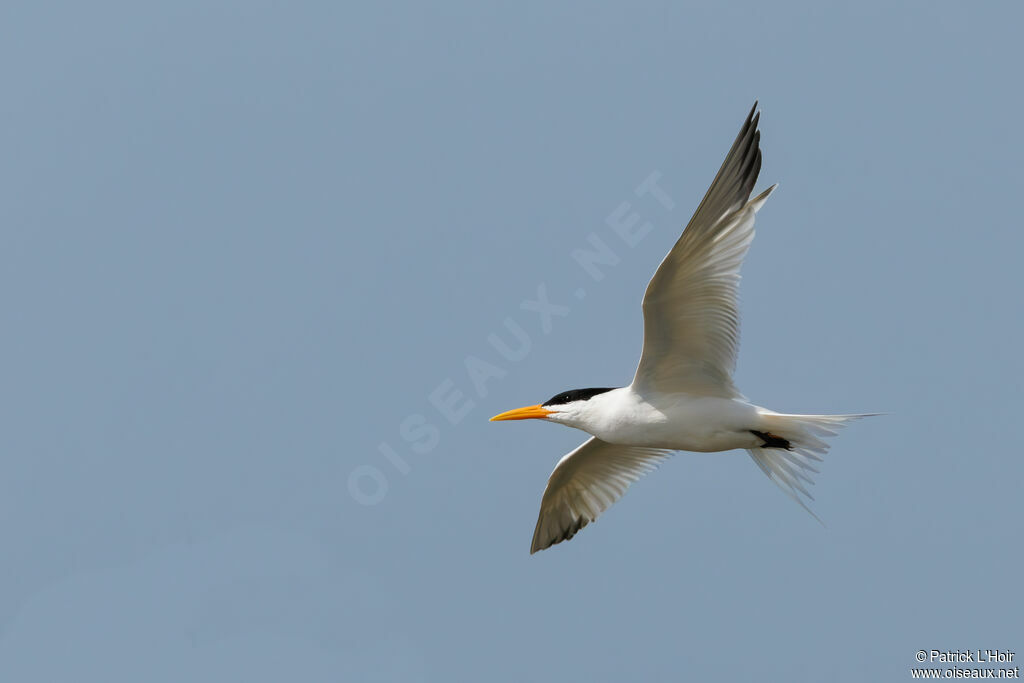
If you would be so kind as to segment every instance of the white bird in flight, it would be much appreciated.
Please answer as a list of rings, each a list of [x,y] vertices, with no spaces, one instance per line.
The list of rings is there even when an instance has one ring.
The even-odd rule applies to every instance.
[[[748,402],[732,382],[739,341],[738,286],[742,261],[753,239],[755,215],[777,185],[750,199],[762,163],[756,101],[714,180],[686,228],[651,279],[643,299],[644,339],[641,358],[632,383],[628,387],[579,389],[563,392],[540,404],[501,413],[490,420],[542,419],[583,430],[593,436],[559,461],[547,482],[531,546],[531,554],[569,539],[617,501],[634,482],[676,451],[716,452],[744,448],[770,480],[813,515],[800,496],[814,500],[805,487],[829,446],[822,438],[835,435],[847,422],[870,415],[806,415],[778,413]]]

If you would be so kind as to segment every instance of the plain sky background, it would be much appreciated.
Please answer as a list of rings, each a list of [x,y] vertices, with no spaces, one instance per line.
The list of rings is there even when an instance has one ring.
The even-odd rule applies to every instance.
[[[7,681],[343,681],[906,680],[918,649],[1024,649],[1022,606],[1021,300],[1022,6],[1019,2],[490,4],[231,3],[6,3],[1,7],[0,272],[3,444],[0,477],[0,679]],[[745,453],[676,456],[572,541],[530,557],[528,550],[541,493],[554,463],[584,435],[545,423],[487,423],[488,416],[573,388],[628,384],[641,348],[641,294],[707,187],[755,97],[762,101],[763,186],[782,184],[759,215],[758,234],[744,268],[739,386],[755,402],[786,412],[889,412],[851,426],[836,441],[813,490],[824,529],[766,479]],[[570,256],[596,235],[620,260],[596,282]],[[634,248],[623,244],[606,222],[624,203],[652,228]],[[502,358],[487,336],[515,345],[506,320],[530,340],[516,361]],[[653,172],[676,205],[670,210],[634,189]],[[528,307],[540,288],[566,312],[548,322]],[[435,390],[466,413],[453,425],[430,401]],[[492,375],[478,387],[466,372],[469,367]]]

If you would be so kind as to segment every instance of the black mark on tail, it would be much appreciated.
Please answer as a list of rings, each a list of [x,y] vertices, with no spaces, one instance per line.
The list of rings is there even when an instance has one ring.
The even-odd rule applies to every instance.
[[[764,441],[761,447],[764,448],[779,448],[787,450],[793,450],[790,441],[782,437],[773,434],[769,432],[763,432],[754,430],[750,430],[751,433]]]

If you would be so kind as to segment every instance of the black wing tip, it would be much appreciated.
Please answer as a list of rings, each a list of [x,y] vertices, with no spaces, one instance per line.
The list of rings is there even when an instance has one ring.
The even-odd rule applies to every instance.
[[[759,126],[761,111],[759,111],[759,102],[755,100],[752,107],[749,112],[737,138],[741,140],[752,134],[759,134],[758,126]],[[759,137],[755,144],[759,141]]]
[[[540,544],[537,537],[539,531],[539,527],[535,534],[531,547],[530,554],[532,555],[539,551],[547,549],[562,542],[571,540],[580,530],[588,525],[590,521],[584,518],[579,518],[575,523],[567,527],[559,534]]]
[[[715,214],[702,216],[712,225],[727,212],[737,210],[748,200],[756,184],[762,166],[762,154],[760,148],[760,133],[758,126],[760,119],[759,103],[756,99],[746,120],[737,135],[712,183],[691,220],[691,225],[704,213]]]

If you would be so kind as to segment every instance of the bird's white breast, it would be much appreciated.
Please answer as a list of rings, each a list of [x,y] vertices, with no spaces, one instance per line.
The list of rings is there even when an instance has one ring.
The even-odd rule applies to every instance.
[[[609,443],[701,452],[709,452],[751,447],[759,443],[749,430],[758,428],[759,422],[757,407],[739,399],[693,396],[685,394],[661,395],[640,395],[631,387],[625,387],[596,396],[589,400],[587,408],[580,416],[578,427]]]

